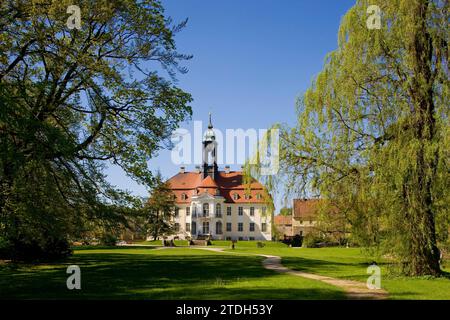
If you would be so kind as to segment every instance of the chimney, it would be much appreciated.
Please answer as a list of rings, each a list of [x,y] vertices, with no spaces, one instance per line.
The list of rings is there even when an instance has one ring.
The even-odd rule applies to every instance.
[[[179,173],[185,173],[185,168],[186,167],[182,166],[181,165]]]
[[[226,174],[230,173],[230,167],[231,166],[227,165],[225,167],[225,173],[228,173]]]

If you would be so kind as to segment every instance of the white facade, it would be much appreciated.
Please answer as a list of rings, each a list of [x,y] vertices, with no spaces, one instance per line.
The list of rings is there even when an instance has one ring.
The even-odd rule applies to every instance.
[[[230,203],[225,203],[223,197],[205,193],[193,198],[189,205],[177,205],[178,212],[173,219],[179,232],[172,237],[183,239],[197,239],[200,235],[201,237],[208,236],[214,240],[271,240],[271,217],[267,210],[265,205],[258,203],[253,204],[249,203],[242,204]]]

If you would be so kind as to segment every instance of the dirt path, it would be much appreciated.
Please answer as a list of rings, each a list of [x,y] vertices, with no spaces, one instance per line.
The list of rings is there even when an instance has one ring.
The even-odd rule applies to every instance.
[[[291,275],[298,276],[319,281],[342,288],[349,299],[366,299],[370,300],[375,299],[377,300],[382,299],[387,299],[388,293],[382,289],[368,289],[365,283],[357,281],[340,279],[314,274],[292,270],[286,267],[281,264],[281,257],[277,256],[260,254],[252,254],[255,255],[265,257],[262,263],[264,268],[280,273],[285,273]],[[225,251],[221,248],[198,247],[198,249],[206,250],[225,253],[241,254],[241,253]]]

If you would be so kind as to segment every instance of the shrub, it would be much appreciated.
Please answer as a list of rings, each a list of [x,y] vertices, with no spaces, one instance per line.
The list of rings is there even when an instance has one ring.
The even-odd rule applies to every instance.
[[[49,237],[43,241],[24,239],[18,239],[3,241],[2,248],[2,257],[11,259],[15,261],[26,261],[55,260],[64,258],[71,255],[72,251],[68,240],[64,238],[57,238]],[[7,243],[6,246],[3,244]]]
[[[10,258],[11,254],[12,246],[11,242],[3,237],[0,236],[0,259],[6,259]]]
[[[295,235],[292,239],[290,245],[293,247],[301,247],[303,242],[303,237],[299,235]]]
[[[110,233],[104,233],[100,239],[100,243],[103,245],[108,246],[115,246],[118,240],[116,236]]]
[[[303,238],[302,246],[308,248],[316,248],[320,245],[318,244],[324,240],[316,234],[314,233],[307,233]]]

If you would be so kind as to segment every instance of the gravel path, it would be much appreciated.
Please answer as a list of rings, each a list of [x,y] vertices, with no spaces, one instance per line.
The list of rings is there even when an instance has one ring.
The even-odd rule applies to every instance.
[[[357,281],[340,279],[315,274],[292,270],[286,267],[281,264],[281,257],[277,256],[260,254],[254,254],[265,258],[262,263],[264,268],[280,273],[285,273],[291,275],[298,276],[319,281],[342,288],[349,299],[361,299],[374,300],[385,299],[388,297],[388,293],[382,289],[369,289],[365,283]],[[221,248],[199,247],[197,248],[199,249],[225,253]],[[241,254],[236,252],[226,252],[226,253]]]

